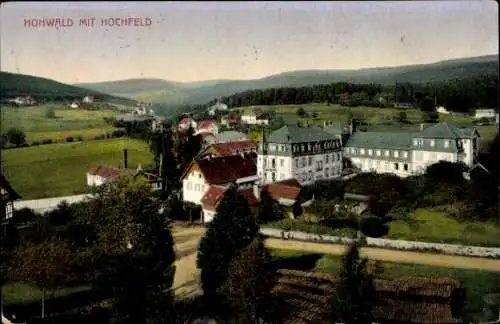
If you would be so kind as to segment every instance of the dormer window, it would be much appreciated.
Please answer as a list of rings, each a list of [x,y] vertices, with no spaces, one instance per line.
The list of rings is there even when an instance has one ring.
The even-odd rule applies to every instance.
[[[430,141],[430,146],[433,147],[435,146],[435,141],[436,140],[432,139]]]
[[[376,150],[376,154],[377,156],[381,156],[381,150]]]
[[[360,154],[365,154],[365,150],[364,149],[360,149]]]
[[[373,150],[372,149],[368,149],[368,155],[372,156],[371,155],[373,154]]]
[[[388,150],[385,151],[385,156],[388,157],[390,156],[390,151]]]
[[[450,144],[449,140],[445,140],[444,142],[444,146],[445,148],[449,148]]]
[[[394,151],[394,157],[397,158],[399,157],[399,152],[398,151]]]

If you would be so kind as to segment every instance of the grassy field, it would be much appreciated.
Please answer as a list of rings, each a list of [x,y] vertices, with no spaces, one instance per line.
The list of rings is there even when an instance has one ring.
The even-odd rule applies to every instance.
[[[69,136],[87,138],[101,135],[113,130],[114,128],[104,122],[103,117],[109,117],[114,116],[117,112],[109,111],[93,111],[74,109],[60,106],[48,105],[43,106],[14,108],[16,107],[2,107],[1,111],[2,115],[1,124],[3,131],[7,131],[9,128],[14,127],[20,129],[26,133],[28,143],[35,141],[40,141],[46,139],[59,140],[63,140]],[[52,108],[55,112],[55,118],[47,118],[46,115],[47,110]]]
[[[118,166],[122,164],[123,149],[128,149],[128,168],[137,168],[138,164],[146,165],[152,163],[152,157],[146,143],[140,141],[128,139],[109,139],[71,143],[61,143],[39,146],[14,149],[3,151],[2,157],[3,173],[23,199],[32,199],[71,195],[86,192],[86,173],[91,165],[100,164],[106,164]]]
[[[13,283],[5,285],[2,289],[2,294],[5,306],[22,304],[31,303],[37,301],[41,301],[42,295],[41,291],[29,284],[23,283]],[[59,290],[54,293],[53,297],[60,297],[69,295],[78,292],[90,289],[86,287],[75,287],[73,288],[67,288]]]
[[[345,107],[335,104],[331,105],[323,104],[305,104],[302,105],[253,106],[243,107],[234,110],[241,112],[249,112],[256,108],[265,111],[273,110],[277,115],[283,117],[285,124],[294,124],[299,120],[313,124],[323,125],[323,121],[340,122],[345,122],[350,112],[357,118],[366,122],[370,125],[369,130],[394,131],[406,129],[394,120],[403,110],[406,113],[408,121],[413,125],[405,128],[413,128],[421,122],[421,112],[417,109],[412,109],[378,108],[362,106],[354,107]],[[440,114],[440,121],[456,124],[470,124],[474,121],[469,115],[458,113],[453,113],[449,114]],[[477,126],[481,136],[481,142],[482,148],[489,144],[495,135],[498,129],[496,125],[488,126]],[[298,108],[303,108],[309,115],[309,117],[303,118],[298,117],[296,113]],[[252,132],[250,135],[252,139],[260,139],[260,132]],[[317,118],[312,117],[313,112],[317,114]]]
[[[500,238],[499,234],[500,228],[492,223],[468,222],[459,222],[447,216],[445,212],[441,212],[428,209],[417,209],[413,218],[415,222],[411,224],[403,221],[394,221],[390,223],[390,230],[387,238],[428,242],[456,244],[462,244],[482,246],[492,246],[496,247],[500,246]]]
[[[382,262],[384,272],[377,277],[390,279],[408,276],[450,277],[460,280],[467,290],[466,292],[467,298],[465,306],[465,313],[472,314],[480,312],[483,306],[482,297],[500,286],[500,273],[478,270],[472,270],[434,267],[415,264],[407,264],[387,262]],[[335,275],[338,273],[341,267],[341,256],[327,255],[318,255],[319,259],[312,266],[310,270]],[[273,258],[278,259],[295,258],[301,256],[305,256],[303,252],[276,250],[272,250]],[[303,265],[298,266],[303,268]]]

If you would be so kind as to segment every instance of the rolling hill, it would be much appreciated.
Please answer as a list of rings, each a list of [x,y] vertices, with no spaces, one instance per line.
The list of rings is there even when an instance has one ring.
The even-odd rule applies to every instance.
[[[90,91],[87,89],[62,83],[49,79],[27,75],[4,72],[0,72],[0,99],[1,101],[19,96],[32,96],[38,101],[70,101],[76,99],[80,99],[90,94],[100,101],[128,106],[136,105],[136,101],[128,98],[122,98],[111,94],[98,91]]]
[[[183,105],[203,104],[213,99],[252,89],[263,89],[277,87],[293,87],[340,82],[365,83],[378,83],[384,85],[392,85],[398,82],[423,83],[444,81],[487,74],[498,74],[498,55],[487,55],[477,57],[448,60],[435,63],[396,67],[374,68],[355,70],[316,70],[287,72],[255,80],[216,80],[187,83],[174,82],[160,79],[134,79],[97,83],[89,83],[77,84],[76,86],[120,96],[159,103],[172,107]]]

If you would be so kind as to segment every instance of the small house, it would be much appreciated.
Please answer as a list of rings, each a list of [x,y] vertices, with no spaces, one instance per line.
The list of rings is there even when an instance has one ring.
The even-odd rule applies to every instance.
[[[488,118],[489,119],[496,119],[497,114],[495,110],[496,109],[476,109],[475,112],[474,119]]]
[[[5,177],[2,175],[0,175],[0,181],[1,207],[2,215],[1,220],[12,218],[14,210],[14,201],[21,198],[12,187]]]
[[[215,120],[209,119],[207,119],[200,122],[198,128],[196,132],[196,134],[205,133],[210,133],[214,135],[215,135],[218,133],[219,129]]]
[[[241,116],[241,122],[247,124],[253,125],[257,123],[257,117],[255,113],[253,112],[249,112],[244,114]]]
[[[74,101],[70,104],[70,108],[76,109],[80,107],[79,106],[78,102]]]
[[[87,103],[87,104],[95,102],[94,101],[94,97],[90,95],[86,95],[88,96],[85,96],[82,100],[83,103]]]
[[[203,213],[202,214],[202,219],[203,223],[207,223],[212,221],[216,214],[217,208],[224,194],[229,188],[228,186],[224,186],[212,185],[208,190],[202,198],[201,203]],[[251,209],[252,208],[256,208],[258,205],[258,200],[254,193],[254,190],[251,188],[241,188],[237,191],[246,199]]]
[[[91,168],[87,173],[87,186],[100,186],[119,177],[121,173],[120,169],[110,166],[102,165],[98,165]]]

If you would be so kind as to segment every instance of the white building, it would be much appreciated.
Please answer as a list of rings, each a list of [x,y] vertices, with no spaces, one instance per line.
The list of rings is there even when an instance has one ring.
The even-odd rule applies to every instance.
[[[190,163],[186,168],[181,177],[182,187],[182,192],[183,200],[197,205],[201,205],[201,199],[207,192],[211,186],[218,186],[227,187],[233,183],[236,183],[240,189],[252,187],[254,183],[259,180],[256,174],[256,167],[254,158],[250,155],[237,155],[233,156],[229,156],[210,158],[211,157],[196,160]]]
[[[479,134],[475,128],[461,128],[445,123],[441,123],[428,127],[421,125],[420,132],[354,132],[347,141],[344,150],[344,155],[352,164],[363,172],[392,173],[402,177],[424,172],[427,167],[440,161],[461,162],[470,167],[475,164],[479,150]]]
[[[219,132],[219,128],[215,120],[204,120],[200,122],[197,131],[195,132],[196,136],[198,134],[205,133],[209,133],[215,136]]]
[[[247,124],[253,125],[257,123],[257,117],[255,113],[253,112],[249,112],[247,113],[243,113],[245,114],[241,115],[241,122]]]
[[[448,112],[445,107],[441,106],[440,106],[436,108],[436,111],[441,114],[449,114],[449,110]]]
[[[267,113],[263,113],[256,117],[255,123],[258,125],[269,125],[269,115]]]
[[[79,108],[79,104],[75,101],[70,104],[70,108],[76,109]]]
[[[92,96],[85,96],[82,101],[84,103],[93,103],[94,99],[94,97]]]
[[[475,112],[474,118],[477,119],[483,118],[496,119],[497,117],[497,112],[493,109],[476,109]]]
[[[90,169],[87,173],[87,186],[100,186],[107,182],[111,181],[121,175],[120,169],[114,167],[102,165],[98,165]]]
[[[228,110],[228,106],[226,104],[218,102],[219,103],[217,103],[209,108],[208,111],[209,114],[211,115],[215,115],[216,111],[224,111]]]
[[[304,127],[294,126],[284,126],[270,134],[269,138],[263,137],[258,149],[257,169],[262,184],[270,183],[283,180],[295,178],[299,181],[301,185],[305,185],[313,183],[317,180],[335,178],[340,176],[342,171],[342,155],[341,140],[339,136],[326,132],[323,128],[316,126],[308,126]]]

